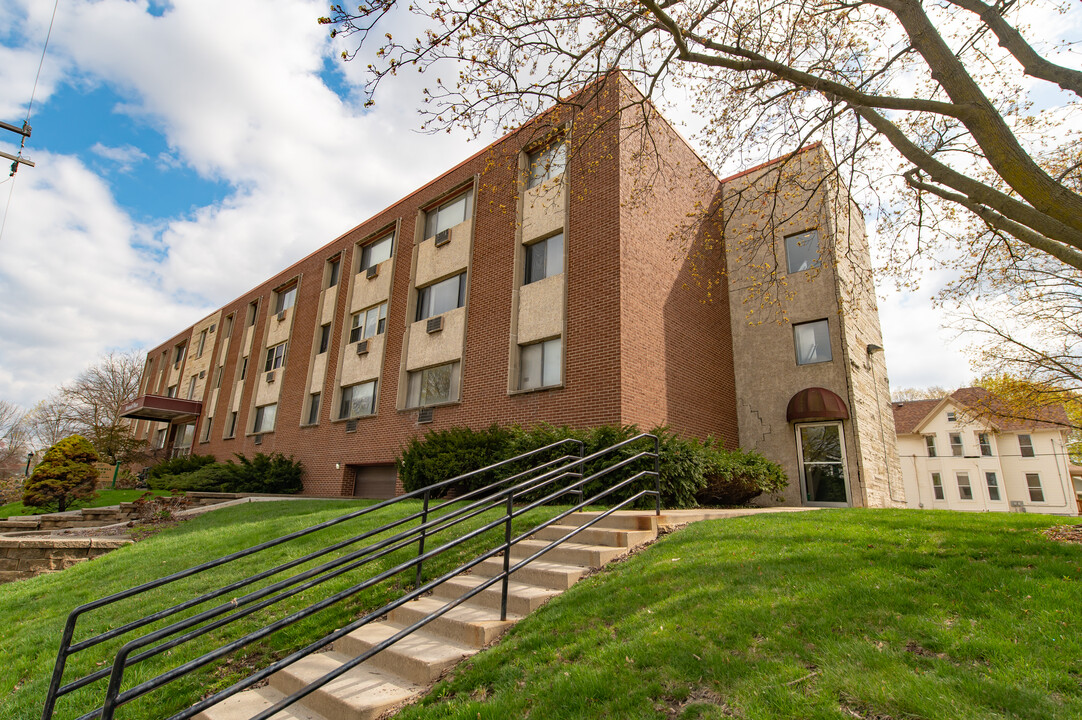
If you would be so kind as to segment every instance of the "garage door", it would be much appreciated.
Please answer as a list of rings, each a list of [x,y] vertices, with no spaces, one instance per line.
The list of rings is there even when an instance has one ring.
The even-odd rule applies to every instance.
[[[396,477],[396,467],[392,464],[387,465],[365,466],[356,466],[353,496],[361,498],[384,499],[395,497]]]

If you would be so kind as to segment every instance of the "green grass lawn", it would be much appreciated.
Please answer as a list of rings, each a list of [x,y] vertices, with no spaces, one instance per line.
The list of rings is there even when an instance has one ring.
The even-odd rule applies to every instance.
[[[918,718],[1082,718],[1082,638],[1078,620],[1082,564],[1082,546],[1048,542],[1038,531],[1063,519],[1017,514],[966,514],[931,511],[838,510],[699,522],[667,537],[637,555],[583,581],[515,627],[500,644],[463,665],[401,718],[824,718],[878,720]],[[337,515],[357,503],[296,501],[244,505],[209,513],[128,548],[59,573],[0,587],[0,718],[38,718],[64,616],[71,607],[109,592]],[[374,588],[320,620],[282,632],[233,661],[121,709],[117,718],[161,718],[254,665],[401,593],[401,583]],[[95,619],[88,627],[101,631],[152,605],[145,601]],[[94,669],[107,655],[91,651],[77,669]],[[57,717],[70,718],[90,708],[67,703]],[[124,687],[151,676],[149,667],[131,673]],[[173,650],[170,667],[190,656]],[[181,597],[172,589],[157,600]],[[346,535],[337,529],[322,539]]]
[[[88,501],[75,503],[67,509],[72,510],[83,508],[92,508],[116,505],[123,502],[132,502],[149,490],[141,489],[123,490],[105,489],[97,491],[97,497]],[[40,514],[56,510],[45,510],[34,507],[26,507],[20,502],[14,502],[0,506],[0,518],[5,518],[13,516]],[[169,495],[172,493],[165,491],[148,491],[157,496]]]

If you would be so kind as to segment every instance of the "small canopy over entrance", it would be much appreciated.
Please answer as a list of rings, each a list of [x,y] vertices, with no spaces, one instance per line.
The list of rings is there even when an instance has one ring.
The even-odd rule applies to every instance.
[[[845,420],[850,417],[846,404],[838,395],[829,390],[819,387],[812,387],[797,392],[789,401],[786,414],[789,423],[815,421]]]
[[[198,401],[153,395],[143,395],[121,407],[121,417],[143,420],[166,422],[170,422],[180,419],[194,419],[200,415],[202,403]]]

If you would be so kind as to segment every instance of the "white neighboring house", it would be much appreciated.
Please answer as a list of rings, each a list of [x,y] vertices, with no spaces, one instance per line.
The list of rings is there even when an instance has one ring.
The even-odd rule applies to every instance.
[[[971,511],[1030,512],[1076,516],[1082,503],[1082,488],[1072,483],[1067,447],[1068,419],[1061,406],[1040,412],[1038,420],[1020,420],[992,414],[987,410],[995,404],[994,396],[980,388],[963,388],[944,398],[893,403],[899,453],[908,507]]]

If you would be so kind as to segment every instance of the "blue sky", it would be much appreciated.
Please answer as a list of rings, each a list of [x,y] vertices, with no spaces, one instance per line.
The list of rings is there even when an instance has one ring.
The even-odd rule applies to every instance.
[[[326,12],[326,3],[304,0],[175,0],[62,0],[33,105],[28,153],[37,165],[0,184],[0,212],[11,197],[0,248],[0,398],[30,407],[106,352],[153,346],[467,157],[493,138],[417,134],[420,82],[407,74],[382,87],[375,109],[363,109],[363,64],[343,64],[317,17]],[[902,296],[883,286],[882,315],[892,386],[963,384],[972,374],[926,300],[931,291]],[[24,118],[53,6],[44,0],[0,0],[0,119],[17,125]],[[18,137],[0,130],[0,148],[13,153]]]

